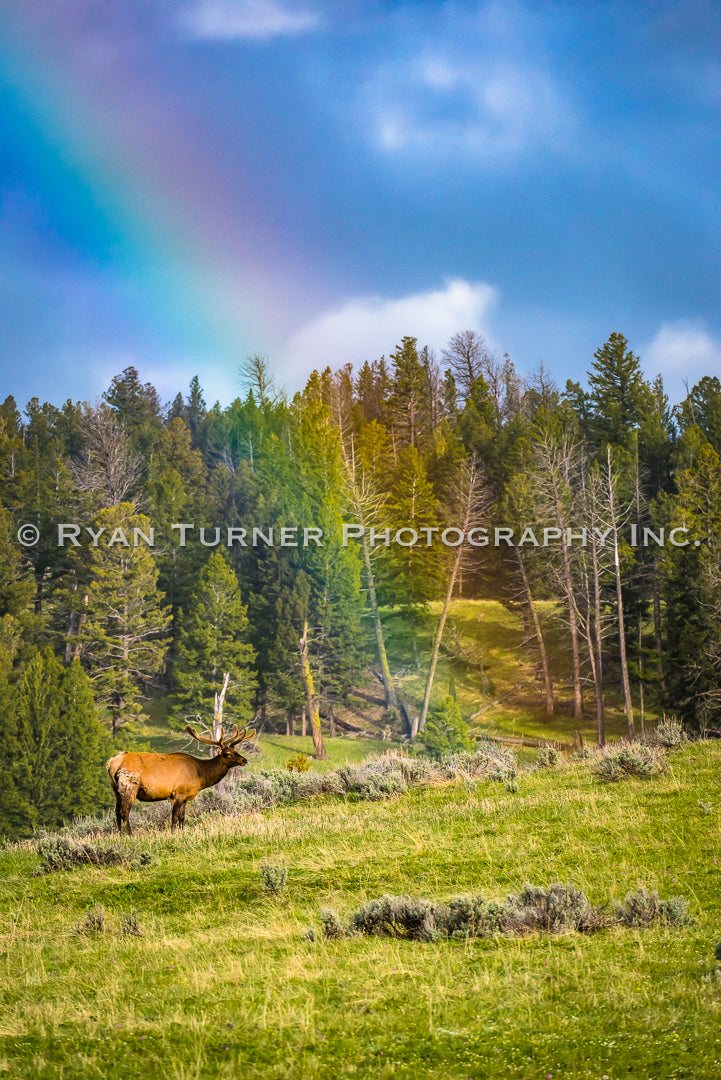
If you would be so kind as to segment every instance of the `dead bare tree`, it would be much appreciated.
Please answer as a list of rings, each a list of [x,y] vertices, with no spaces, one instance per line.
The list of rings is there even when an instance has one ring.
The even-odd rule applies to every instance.
[[[580,454],[580,446],[568,435],[555,436],[549,432],[544,432],[534,447],[535,466],[534,475],[539,501],[548,519],[553,521],[561,553],[558,574],[559,583],[566,602],[572,655],[573,718],[581,718],[583,710],[582,685],[577,606],[575,599],[575,586],[571,560],[571,547],[567,542],[569,530],[573,530]]]
[[[368,590],[368,601],[373,621],[381,677],[387,708],[399,710],[399,701],[391,673],[386,650],[373,570],[373,559],[376,549],[371,549],[369,538],[370,527],[378,527],[382,517],[387,497],[381,493],[368,471],[360,468],[356,460],[354,439],[351,435],[348,441],[341,440],[345,472],[346,496],[349,510],[357,523],[363,530],[360,540],[361,551]]]
[[[609,522],[611,533],[616,594],[616,600],[619,641],[619,653],[625,709],[629,739],[633,740],[635,736],[633,710],[626,650],[623,597],[620,567],[619,542],[620,531],[628,516],[628,512],[619,506],[617,492],[618,477],[614,469],[610,446],[607,446],[607,462],[604,477],[608,500]]]
[[[457,490],[459,495],[447,509],[447,518],[458,522],[456,527],[466,536],[471,529],[478,524],[481,517],[490,504],[490,490],[486,485],[482,470],[475,458],[463,464]],[[443,606],[434,638],[423,704],[418,718],[414,717],[411,729],[411,739],[423,731],[427,716],[441,642],[457,576],[467,550],[463,542],[456,546],[449,570],[446,592]]]
[[[71,462],[73,477],[79,490],[101,497],[102,508],[117,507],[134,492],[142,477],[142,458],[132,447],[125,425],[108,405],[103,403],[95,407],[89,407],[84,416],[84,446],[81,454]]]
[[[301,671],[306,697],[308,714],[310,718],[314,749],[314,755],[317,760],[326,759],[328,755],[325,749],[322,735],[318,705],[310,663],[308,650],[309,638],[309,628],[306,620],[304,624],[303,636],[300,640],[300,652]]]

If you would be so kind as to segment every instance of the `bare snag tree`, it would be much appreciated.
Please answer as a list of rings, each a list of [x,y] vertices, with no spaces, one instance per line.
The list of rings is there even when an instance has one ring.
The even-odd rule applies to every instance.
[[[490,503],[490,492],[485,484],[482,470],[475,458],[463,463],[458,486],[458,496],[454,506],[448,508],[448,519],[458,521],[458,528],[465,536],[478,522]],[[411,739],[424,729],[428,712],[440,647],[456,580],[466,553],[462,542],[456,548],[450,565],[444,602],[434,638],[430,664],[423,703],[419,717],[413,719],[411,730]]]
[[[118,507],[137,488],[142,476],[142,458],[133,450],[125,424],[107,404],[103,403],[96,407],[88,409],[84,417],[84,446],[79,456],[71,462],[72,473],[78,490],[102,497],[103,508]]]

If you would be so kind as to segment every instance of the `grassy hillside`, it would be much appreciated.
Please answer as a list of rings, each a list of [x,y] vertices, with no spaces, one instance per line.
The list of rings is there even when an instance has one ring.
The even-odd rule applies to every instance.
[[[604,786],[582,761],[521,775],[516,794],[491,781],[422,787],[383,803],[327,797],[235,818],[205,816],[190,823],[182,835],[149,829],[130,842],[155,859],[147,868],[89,867],[34,876],[39,860],[30,842],[0,851],[0,1075],[27,1078],[266,1078],[523,1078],[711,1078],[721,1070],[721,987],[712,950],[721,933],[719,852],[721,744],[697,742],[673,754],[663,776]],[[577,933],[430,943],[374,938],[311,942],[303,934],[325,905],[345,917],[362,903],[385,892],[441,899],[478,891],[499,899],[528,881],[546,884],[570,880],[596,903],[606,903],[640,885],[688,898],[695,921],[689,928],[609,929],[588,937]],[[289,866],[287,893],[277,899],[262,893],[259,869],[264,862]],[[103,932],[76,932],[97,904],[105,907]],[[144,936],[123,936],[122,917],[134,909]]]

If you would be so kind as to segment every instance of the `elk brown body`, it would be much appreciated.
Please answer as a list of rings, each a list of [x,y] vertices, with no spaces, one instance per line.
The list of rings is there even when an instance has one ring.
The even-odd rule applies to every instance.
[[[116,822],[120,833],[125,822],[128,835],[132,835],[129,819],[130,811],[136,798],[144,802],[172,800],[171,828],[183,827],[186,805],[202,790],[213,786],[220,782],[232,768],[246,765],[247,761],[235,747],[254,738],[255,730],[244,729],[240,732],[235,724],[232,733],[226,738],[222,727],[218,740],[199,735],[188,725],[185,730],[196,740],[217,747],[217,756],[204,760],[185,753],[147,753],[121,752],[109,760],[106,765],[116,800]]]

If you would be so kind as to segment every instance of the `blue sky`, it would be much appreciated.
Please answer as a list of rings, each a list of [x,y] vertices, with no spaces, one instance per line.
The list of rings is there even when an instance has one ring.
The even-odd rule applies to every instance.
[[[378,2],[291,0],[28,0],[0,0],[0,394],[53,400],[97,398],[116,372],[131,363],[169,399],[197,372],[209,398],[228,402],[239,391],[238,370],[248,352],[265,354],[289,391],[299,388],[313,367],[377,358],[410,333],[439,352],[455,330],[477,329],[528,374],[542,359],[560,381],[583,378],[595,351],[614,330],[625,333],[650,377],[662,371],[672,400],[683,394],[683,381],[721,372],[719,205],[721,60],[721,7],[711,2]]]

